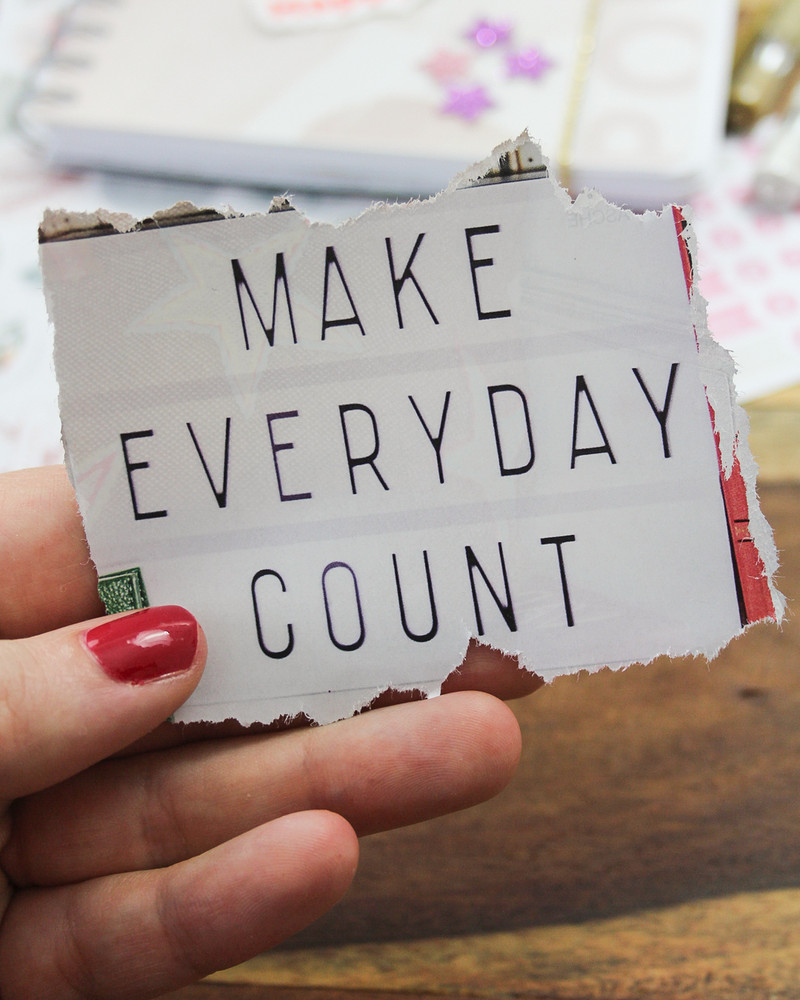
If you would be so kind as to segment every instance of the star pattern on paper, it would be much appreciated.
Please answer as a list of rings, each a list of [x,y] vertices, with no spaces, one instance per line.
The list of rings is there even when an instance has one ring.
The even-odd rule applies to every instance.
[[[521,51],[509,53],[506,57],[506,64],[508,75],[512,77],[518,77],[523,76],[533,80],[538,80],[553,64],[551,60],[545,56],[541,50],[536,47],[532,47]]]
[[[508,22],[499,21],[495,22],[480,18],[467,33],[467,37],[473,41],[482,48],[489,48],[507,41],[511,35],[512,25]]]
[[[442,108],[443,113],[449,114],[460,117],[468,121],[473,121],[494,104],[489,96],[485,87],[479,86],[455,87],[448,88],[447,98]]]
[[[478,18],[467,31],[461,30],[462,44],[438,49],[420,66],[439,86],[446,95],[439,107],[440,113],[455,116],[472,122],[503,98],[509,86],[502,81],[517,78],[538,81],[553,65],[553,61],[536,45],[510,44],[516,29],[513,21]],[[465,47],[463,39],[473,44]]]
[[[467,54],[440,49],[426,62],[422,64],[422,68],[431,76],[440,83],[447,83],[464,76],[470,64],[470,58]]]

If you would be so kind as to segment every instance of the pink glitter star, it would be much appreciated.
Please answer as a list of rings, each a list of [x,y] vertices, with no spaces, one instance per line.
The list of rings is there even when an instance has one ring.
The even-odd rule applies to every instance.
[[[449,87],[446,102],[441,109],[443,113],[455,115],[471,122],[487,109],[494,105],[483,86],[474,86],[472,87]]]
[[[467,33],[467,37],[471,39],[482,48],[490,48],[496,44],[506,42],[512,32],[512,25],[508,22],[493,22],[483,19],[478,21]]]
[[[421,67],[440,83],[447,83],[465,75],[471,59],[467,54],[440,49],[426,62]]]
[[[525,76],[531,79],[538,79],[554,64],[538,48],[530,48],[519,52],[509,53],[506,58],[508,76]]]

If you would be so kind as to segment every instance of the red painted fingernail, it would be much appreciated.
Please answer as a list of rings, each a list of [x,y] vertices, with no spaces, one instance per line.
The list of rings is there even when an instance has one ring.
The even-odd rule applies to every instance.
[[[184,672],[190,668],[194,660],[198,642],[198,626],[194,616],[179,606],[163,606],[145,609],[98,625],[87,631],[83,637],[84,644],[110,678],[117,681],[137,685]]]

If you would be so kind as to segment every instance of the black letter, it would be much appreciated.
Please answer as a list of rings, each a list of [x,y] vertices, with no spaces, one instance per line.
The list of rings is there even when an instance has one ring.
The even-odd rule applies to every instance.
[[[663,409],[659,410],[653,400],[649,391],[642,378],[638,369],[634,367],[632,370],[650,405],[660,425],[662,438],[662,444],[665,458],[671,457],[669,443],[666,428],[666,423],[670,406],[674,383],[679,364],[674,362],[671,366]]]
[[[571,468],[575,469],[575,461],[578,456],[606,453],[612,464],[617,464],[586,382],[584,375],[577,375],[576,380],[572,444]],[[579,405],[581,393],[585,394],[604,444],[603,446],[576,448],[578,429]]]
[[[466,545],[465,550],[470,579],[471,590],[476,619],[478,634],[483,636],[484,630],[476,590],[473,570],[477,568],[481,575],[490,593],[502,615],[510,631],[514,633],[517,629],[503,553],[502,544],[498,541],[498,547],[505,591],[506,603],[502,603],[483,569],[478,562],[471,547]]]
[[[259,571],[254,575],[251,585],[251,592],[259,646],[264,654],[273,659],[283,659],[292,652],[294,645],[294,639],[293,628],[291,624],[287,625],[288,640],[286,645],[281,651],[273,651],[268,648],[263,637],[256,590],[256,586],[259,580],[267,576],[275,577],[279,581],[282,591],[286,593],[286,586],[280,575],[271,569]]]
[[[562,544],[575,541],[575,535],[567,535],[563,536],[556,536],[539,539],[542,545],[554,544],[557,548],[557,554],[561,580],[567,626],[570,627],[574,626],[574,622],[562,551]]]
[[[240,316],[244,336],[246,349],[250,350],[250,345],[244,312],[241,289],[245,289],[270,346],[274,345],[277,304],[278,283],[282,283],[287,306],[293,342],[297,343],[296,332],[293,317],[283,253],[277,253],[276,258],[276,267],[273,285],[272,324],[270,328],[266,327],[257,304],[245,276],[239,260],[231,259]]]
[[[357,325],[364,337],[365,331],[358,316],[354,301],[337,258],[334,246],[327,246],[326,250],[323,297],[321,340],[325,340],[327,329],[333,327]],[[327,320],[330,269],[331,265],[335,266],[341,284],[353,312],[350,317],[333,320]]]
[[[530,470],[534,464],[535,454],[529,412],[526,398],[524,394],[518,387],[508,384],[488,386],[489,399],[499,465],[501,476],[524,474]],[[496,392],[510,392],[517,394],[521,400],[524,413],[529,449],[529,458],[525,464],[512,468],[505,468],[498,424],[495,410],[494,397]]]
[[[132,473],[137,470],[149,468],[149,462],[142,462],[132,463],[128,455],[127,442],[133,439],[153,436],[154,432],[150,430],[120,434],[126,470],[134,516],[136,520],[165,517],[168,515],[168,510],[163,510],[144,512],[139,511],[134,487]]]
[[[432,585],[427,550],[423,550],[423,556],[431,614],[431,629],[426,633],[421,635],[414,633],[409,629],[405,609],[401,588],[396,554],[392,554],[393,563],[397,594],[402,626],[405,633],[411,640],[418,642],[426,642],[433,638],[438,630],[438,618]]]
[[[409,400],[425,431],[427,436],[434,448],[437,462],[439,480],[440,484],[444,483],[443,469],[441,457],[441,445],[448,408],[451,394],[449,390],[446,393],[438,432],[436,437],[433,437],[422,416],[412,396],[409,394]]]
[[[203,466],[207,478],[220,508],[226,507],[227,501],[227,493],[229,458],[229,453],[231,418],[227,416],[226,421],[225,443],[224,450],[224,461],[223,484],[221,490],[217,490],[209,469],[191,424],[187,422],[187,427]]]
[[[405,282],[410,279],[417,290],[434,324],[438,325],[438,321],[416,278],[411,270],[413,262],[425,234],[419,233],[411,254],[399,279],[396,276],[391,241],[389,237],[384,238],[387,251],[394,294],[399,327],[403,330],[404,326],[401,310],[399,296]]]
[[[388,491],[389,487],[384,480],[374,462],[380,447],[377,423],[374,414],[367,406],[360,404],[344,404],[339,406],[341,423],[349,470],[352,491],[355,495],[357,491],[353,470],[358,465],[370,465],[384,490]],[[372,424],[373,434],[373,449],[368,455],[354,458],[351,454],[345,417],[345,413],[354,410],[362,411],[368,414]]]
[[[505,318],[511,316],[511,309],[483,312],[481,305],[476,273],[478,268],[494,266],[494,259],[490,257],[477,259],[473,256],[472,238],[477,235],[500,233],[500,225],[495,225],[465,229],[471,273],[478,319],[482,320],[496,318]]]
[[[271,444],[273,460],[280,499],[283,502],[311,498],[311,492],[292,494],[284,494],[282,486],[277,456],[278,452],[284,450],[290,450],[294,448],[293,443],[276,443],[273,436],[272,424],[273,420],[288,418],[293,418],[298,416],[298,410],[272,413],[267,414],[268,427]]]
[[[347,563],[337,561],[326,565],[322,575],[322,585],[329,636],[333,644],[342,651],[352,651],[357,649],[363,644],[365,637],[365,628],[356,575],[351,567]],[[345,568],[350,574],[352,579],[359,625],[359,636],[353,643],[342,643],[337,640],[334,634],[331,610],[328,597],[326,579],[328,572],[335,568]]]

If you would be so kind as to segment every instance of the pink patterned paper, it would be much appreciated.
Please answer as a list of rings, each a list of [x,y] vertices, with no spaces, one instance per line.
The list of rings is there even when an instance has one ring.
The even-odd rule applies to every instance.
[[[323,27],[337,27],[378,14],[402,14],[419,4],[420,0],[250,0],[250,7],[261,26],[271,30],[294,30]]]
[[[767,121],[750,137],[728,140],[717,182],[691,201],[692,217],[699,244],[699,288],[708,302],[709,326],[716,338],[733,354],[738,366],[737,388],[742,399],[756,398],[800,381],[800,211],[778,215],[759,206],[753,198],[752,181],[759,158],[776,123]]]

